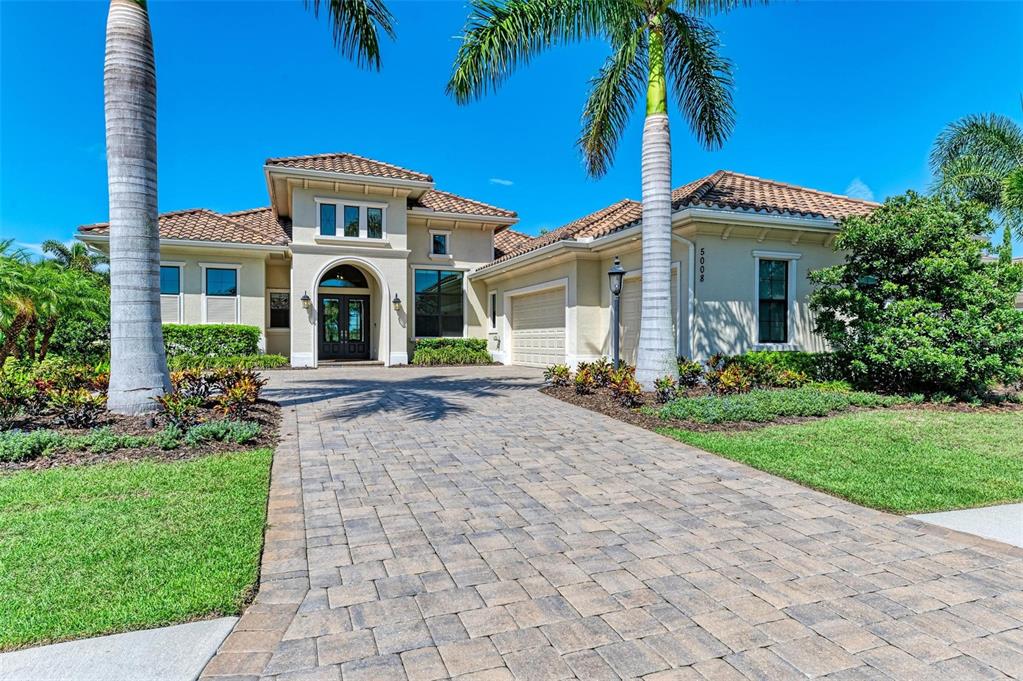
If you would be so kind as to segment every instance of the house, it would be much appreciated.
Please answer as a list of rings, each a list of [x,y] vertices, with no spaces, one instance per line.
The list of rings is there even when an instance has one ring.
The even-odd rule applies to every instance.
[[[161,307],[164,323],[244,323],[264,329],[264,349],[289,356],[293,366],[316,366],[326,360],[375,360],[387,365],[406,363],[416,337],[486,337],[497,361],[534,366],[594,359],[609,352],[610,297],[606,273],[616,255],[627,270],[621,303],[623,359],[635,362],[641,307],[641,205],[626,198],[536,238],[511,230],[518,218],[514,212],[437,189],[430,175],[350,154],[341,153],[268,159],[263,167],[271,206],[226,214],[199,208],[160,215]],[[697,358],[758,348],[821,349],[807,305],[809,270],[841,262],[831,248],[841,217],[869,212],[878,204],[720,170],[673,191],[672,304],[679,354]],[[102,249],[109,239],[108,224],[80,226],[78,238]]]

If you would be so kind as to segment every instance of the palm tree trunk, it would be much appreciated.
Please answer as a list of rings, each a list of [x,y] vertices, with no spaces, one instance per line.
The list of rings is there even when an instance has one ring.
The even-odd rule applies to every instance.
[[[111,0],[106,31],[104,82],[110,227],[111,329],[111,372],[107,408],[116,413],[135,414],[155,410],[153,399],[170,389],[161,329],[159,301],[159,239],[157,219],[156,96],[155,66],[149,20],[144,0]]]
[[[12,353],[16,347],[17,340],[23,330],[28,323],[32,315],[27,311],[20,311],[13,318],[4,335],[4,342],[0,349],[0,368],[2,368],[6,360]]]
[[[671,147],[664,63],[664,42],[659,15],[651,18],[649,46],[649,71],[647,98],[647,111],[642,138],[642,308],[636,377],[644,390],[652,390],[655,379],[668,375],[677,378],[677,359],[671,316],[670,267],[672,238],[671,225]]]
[[[49,318],[43,327],[38,357],[38,361],[41,362],[46,358],[51,337],[55,331],[57,318]]]
[[[30,360],[34,360],[36,352],[36,341],[38,334],[38,317],[34,316],[29,323],[26,337],[26,341],[24,345],[25,353],[25,357]]]

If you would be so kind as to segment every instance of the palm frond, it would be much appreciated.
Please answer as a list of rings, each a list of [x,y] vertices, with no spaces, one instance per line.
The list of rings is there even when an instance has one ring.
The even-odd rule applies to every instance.
[[[939,135],[932,150],[930,160],[932,171],[937,175],[944,175],[946,166],[965,156],[985,159],[986,163],[995,168],[999,168],[1003,174],[1010,172],[1013,168],[1023,166],[1023,129],[1010,118],[997,114],[978,114],[965,117],[947,126]]]
[[[446,92],[462,105],[499,87],[518,66],[527,64],[537,54],[555,45],[571,43],[599,35],[615,36],[641,13],[642,8],[632,0],[471,0],[469,14]]]
[[[732,100],[732,63],[718,54],[720,43],[716,31],[702,20],[668,8],[664,13],[665,69],[678,104],[696,138],[707,148],[719,148],[730,134],[734,126],[735,112]]]
[[[379,31],[394,39],[394,18],[382,0],[305,0],[306,7],[311,8],[315,16],[319,16],[321,5],[326,6],[332,30],[334,44],[344,57],[354,62],[361,67],[369,67],[379,70],[381,64]]]
[[[989,157],[980,156],[970,153],[966,153],[947,160],[942,166],[934,188],[936,192],[955,195],[963,199],[978,201],[992,208],[1000,206],[1001,201],[1003,171]]]
[[[727,13],[735,9],[768,4],[768,0],[679,0],[676,4],[681,12],[689,15],[704,16]]]
[[[626,40],[620,42],[591,82],[592,88],[582,115],[583,128],[578,144],[584,156],[588,173],[596,178],[605,175],[613,159],[619,141],[635,103],[645,84],[646,64],[646,30],[636,26]]]

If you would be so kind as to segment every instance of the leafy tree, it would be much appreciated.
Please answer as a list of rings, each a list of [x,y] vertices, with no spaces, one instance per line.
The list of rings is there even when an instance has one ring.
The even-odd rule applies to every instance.
[[[909,193],[891,198],[869,216],[845,218],[834,246],[837,251],[847,253],[844,264],[810,272],[809,279],[820,287],[811,295],[811,308],[815,313],[817,330],[831,343],[856,383],[890,392],[968,395],[983,392],[994,381],[1012,381],[1023,375],[1023,312],[1014,309],[1014,297],[1023,285],[1023,268],[1019,265],[998,266],[981,260],[988,243],[980,236],[989,232],[993,223],[980,204]]]
[[[76,241],[68,245],[53,239],[42,242],[42,251],[47,254],[62,267],[66,269],[75,269],[83,272],[98,273],[98,267],[109,263],[109,259],[105,254],[92,250],[82,242]]]
[[[582,117],[583,129],[578,143],[591,176],[602,176],[612,162],[617,144],[640,95],[645,89],[645,119],[642,141],[642,193],[643,305],[636,376],[644,387],[652,390],[654,379],[667,375],[678,377],[670,310],[671,190],[671,149],[668,116],[669,86],[694,135],[707,148],[719,147],[731,132],[733,121],[731,64],[718,54],[718,35],[699,15],[750,3],[739,0],[686,0],[472,0],[465,32],[446,91],[463,104],[496,88],[518,67],[552,46],[597,38],[607,40],[612,52],[593,79]]]
[[[951,124],[938,136],[931,154],[931,167],[937,178],[937,190],[945,192],[954,192],[967,199],[978,201],[1000,215],[1004,228],[1000,252],[1003,263],[1011,260],[1013,231],[1023,239],[1023,128],[1006,116],[995,114],[980,114],[967,116]]]
[[[161,332],[159,297],[159,239],[157,204],[156,97],[155,61],[146,0],[110,0],[106,34],[106,52],[104,68],[104,94],[110,223],[111,340],[111,367],[108,408],[118,413],[140,413],[156,409],[154,398],[169,390],[170,384]],[[326,5],[335,44],[344,56],[364,66],[380,68],[378,30],[393,36],[393,18],[381,0],[307,0],[306,4],[318,15],[321,5]]]

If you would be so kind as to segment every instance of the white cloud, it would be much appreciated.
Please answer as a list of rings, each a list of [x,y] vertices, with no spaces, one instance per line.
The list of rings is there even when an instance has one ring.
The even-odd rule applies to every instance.
[[[22,249],[35,255],[39,256],[43,256],[42,243],[22,242],[15,242],[14,246]]]
[[[503,186],[511,186],[515,183],[512,181],[507,179],[499,178],[494,177],[489,179],[490,184],[495,184]]]
[[[849,184],[845,190],[845,194],[850,197],[870,201],[874,201],[874,194],[870,187],[866,184],[857,176]]]

